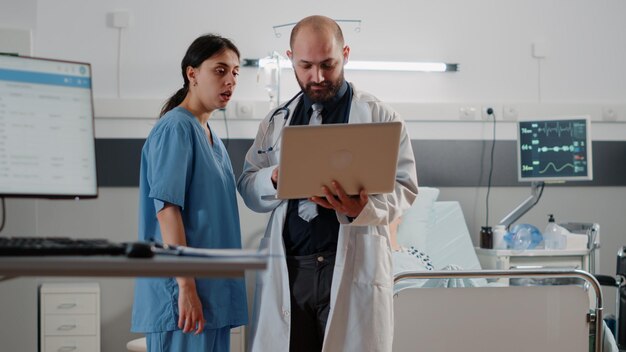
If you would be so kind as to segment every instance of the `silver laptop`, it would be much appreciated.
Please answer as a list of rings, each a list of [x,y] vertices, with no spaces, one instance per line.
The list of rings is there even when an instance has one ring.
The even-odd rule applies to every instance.
[[[349,124],[334,124],[310,126],[285,126],[282,137],[277,190],[277,199],[296,199],[323,195],[321,188],[325,185],[333,192],[331,181],[335,180],[340,183],[348,195],[357,195],[363,187],[370,194],[391,193],[394,188],[402,123],[398,122],[387,122],[383,123]]]

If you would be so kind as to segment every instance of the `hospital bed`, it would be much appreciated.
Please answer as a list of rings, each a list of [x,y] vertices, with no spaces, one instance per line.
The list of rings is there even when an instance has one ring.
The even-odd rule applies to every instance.
[[[616,312],[613,317],[615,336],[616,341],[620,351],[626,351],[626,245],[618,250],[617,256],[615,276],[603,275],[596,275],[596,277],[602,286],[608,287],[616,290],[615,294],[616,300]]]
[[[432,352],[467,351],[495,352],[504,350],[524,352],[545,351],[570,352],[603,351],[603,340],[594,337],[603,335],[602,312],[602,296],[599,284],[591,274],[577,270],[544,270],[531,271],[522,270],[506,271],[440,271],[399,273],[395,279],[398,284],[404,280],[481,277],[518,277],[580,278],[596,291],[594,309],[590,310],[589,293],[585,285],[541,286],[518,286],[444,287],[408,287],[396,293],[394,299],[394,351],[411,351],[422,350]]]
[[[431,352],[444,351],[618,351],[612,334],[604,332],[602,296],[598,281],[588,272],[570,269],[558,269],[502,271],[481,270],[459,203],[437,201],[438,190],[421,186],[417,201],[403,218],[398,230],[398,242],[404,246],[410,245],[423,249],[430,257],[435,271],[412,270],[405,265],[395,271],[394,326],[394,352],[423,350]],[[546,286],[498,286],[488,283],[486,279],[496,277],[521,278],[526,277],[543,278],[550,277],[574,279],[575,284]],[[452,264],[463,270],[445,271],[440,270]]]

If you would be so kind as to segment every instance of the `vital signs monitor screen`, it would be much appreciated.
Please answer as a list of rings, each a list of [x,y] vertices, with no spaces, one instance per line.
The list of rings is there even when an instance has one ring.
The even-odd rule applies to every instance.
[[[0,55],[0,196],[63,197],[97,197],[97,190],[91,70],[90,64],[84,63],[36,58]]]
[[[588,117],[578,117],[574,118],[566,118],[526,121],[518,121],[518,181],[556,182],[574,180],[592,180],[592,156],[590,132],[590,121]]]

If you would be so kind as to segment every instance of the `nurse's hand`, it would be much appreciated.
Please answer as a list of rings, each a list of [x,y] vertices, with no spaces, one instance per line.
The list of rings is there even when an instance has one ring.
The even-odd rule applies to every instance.
[[[317,197],[315,196],[310,198],[311,201],[325,208],[334,210],[348,217],[355,218],[359,215],[367,203],[368,201],[368,196],[365,189],[361,189],[359,196],[348,196],[345,192],[340,184],[336,181],[332,181],[331,185],[338,196],[334,196],[332,192],[325,186],[322,187],[322,191],[325,197]]]
[[[196,335],[203,331],[205,321],[203,316],[202,305],[196,290],[195,280],[192,278],[177,278],[179,289],[179,296],[178,300],[179,314],[178,326],[184,333],[188,333],[194,331]]]

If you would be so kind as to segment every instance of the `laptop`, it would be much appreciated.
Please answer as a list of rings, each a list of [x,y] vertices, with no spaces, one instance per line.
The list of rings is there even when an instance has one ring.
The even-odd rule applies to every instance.
[[[360,190],[364,188],[370,194],[392,193],[395,183],[396,171],[402,126],[401,122],[384,122],[380,123],[285,126],[282,134],[278,181],[276,199],[296,199],[323,195],[321,187],[325,185],[334,193],[331,183],[332,179],[338,181],[348,195],[358,195]]]

